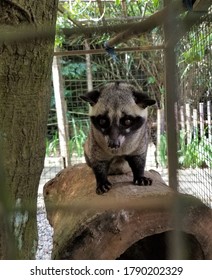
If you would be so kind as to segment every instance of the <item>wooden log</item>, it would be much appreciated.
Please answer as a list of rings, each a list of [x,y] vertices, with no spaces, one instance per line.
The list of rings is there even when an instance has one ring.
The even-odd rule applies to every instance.
[[[97,195],[95,192],[95,179],[91,169],[85,164],[80,164],[65,169],[61,172],[44,186],[44,195],[48,219],[54,230],[52,259],[75,259],[79,260],[86,259],[166,259],[168,258],[167,251],[168,250],[167,239],[174,232],[176,228],[173,222],[173,206],[178,198],[180,208],[178,212],[181,217],[182,224],[179,232],[182,232],[183,239],[189,241],[184,244],[182,252],[187,252],[187,256],[183,255],[182,258],[197,259],[212,259],[212,220],[211,210],[203,204],[197,199],[192,196],[182,194],[178,195],[169,187],[164,183],[160,175],[156,171],[151,170],[145,174],[153,179],[153,186],[141,186],[133,185],[131,172],[126,174],[109,176],[109,179],[113,185],[112,189],[107,193],[103,195]],[[186,251],[187,246],[190,248]]]

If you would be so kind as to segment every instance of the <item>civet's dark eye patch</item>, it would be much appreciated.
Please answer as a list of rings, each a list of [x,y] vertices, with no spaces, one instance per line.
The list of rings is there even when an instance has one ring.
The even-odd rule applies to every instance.
[[[129,115],[124,115],[120,120],[120,127],[122,130],[126,130],[127,132],[134,131],[138,129],[142,126],[145,121],[145,119],[140,116],[136,116],[136,117]]]
[[[110,127],[110,121],[107,115],[105,113],[104,115],[92,116],[91,115],[91,120],[94,126],[99,130],[104,131]]]
[[[120,120],[120,126],[122,126],[124,128],[128,128],[132,126],[135,122],[135,118],[131,116],[125,115],[127,116],[122,117]]]
[[[145,119],[140,116],[136,116],[136,117],[129,115],[125,115],[118,120],[110,120],[107,114],[102,114],[104,115],[92,116],[91,115],[91,120],[94,126],[104,134],[107,135],[111,134],[111,133],[113,129],[118,130],[120,135],[125,135],[131,133],[135,131],[141,127],[145,121]]]

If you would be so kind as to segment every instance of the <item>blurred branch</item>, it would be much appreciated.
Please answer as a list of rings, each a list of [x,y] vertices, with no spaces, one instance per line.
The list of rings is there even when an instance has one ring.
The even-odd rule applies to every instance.
[[[124,209],[126,210],[149,211],[157,209],[172,209],[174,200],[175,201],[176,197],[181,203],[181,210],[186,209],[191,206],[196,207],[200,207],[204,205],[201,200],[190,195],[183,194],[171,192],[164,197],[159,195],[153,195],[150,197],[140,197],[130,200],[127,198],[116,198],[108,200],[101,200],[101,201],[97,198],[90,198],[89,201],[86,199],[81,199],[74,201],[70,204],[65,202],[56,204],[53,202],[48,200],[48,196],[45,200],[48,211],[54,211],[57,209],[65,212],[69,212],[77,213],[88,210],[93,211],[102,211],[109,210],[111,211]]]
[[[184,6],[182,1],[176,0],[170,3],[169,5],[157,12],[145,19],[138,22],[130,22],[113,25],[77,28],[64,28],[63,32],[65,36],[70,37],[76,35],[98,34],[100,35],[106,33],[119,33],[108,41],[108,46],[112,47],[120,43],[128,40],[133,37],[141,35],[143,33],[152,31],[155,28],[160,26],[164,24],[170,9],[175,9],[177,17],[182,13],[187,11],[185,6]],[[190,11],[184,18],[177,21],[178,27],[177,26],[178,33],[177,37],[175,33],[172,37],[176,37],[175,40],[179,40],[182,36],[188,32],[193,25],[198,22],[203,15],[207,13],[207,10],[201,12],[196,12]],[[208,7],[210,6],[208,3]]]
[[[67,29],[68,28],[63,29],[63,31],[66,36],[70,36],[78,34],[82,34],[82,31],[84,34],[91,33],[97,33],[102,34],[106,32],[110,33],[113,32],[122,32],[119,34],[114,38],[110,40],[110,46],[114,46],[113,41],[122,41],[127,39],[131,37],[151,30],[163,24],[168,9],[167,7],[155,13],[144,20],[137,22],[128,23],[108,26],[90,27],[86,27],[82,29],[77,28]],[[186,10],[181,2],[182,1],[175,0],[173,4],[178,13],[178,14]]]
[[[141,35],[143,33],[152,31],[155,28],[164,24],[169,9],[168,5],[167,7],[157,12],[145,19],[141,21],[137,22],[131,22],[112,25],[98,26],[88,27],[84,27],[83,23],[76,21],[69,17],[69,20],[79,27],[73,28],[63,28],[62,30],[63,34],[67,37],[79,36],[86,35],[86,38],[90,34],[119,33],[115,36],[109,40],[108,45],[112,47],[120,43],[121,42],[126,41],[133,37]],[[40,25],[36,27],[34,24],[28,24],[30,25],[12,27],[10,26],[4,26],[0,28],[0,43],[12,43],[16,42],[21,43],[29,41],[33,39],[46,39],[51,38],[55,35],[55,30],[47,24]],[[201,16],[205,15],[208,11],[198,12],[194,12],[190,11],[182,20],[177,21],[178,26],[177,30],[178,30],[177,34],[173,34],[174,40],[177,41],[190,30],[191,27],[198,22],[205,19]],[[177,10],[178,16],[180,13],[186,11],[182,3],[176,0],[172,4]],[[60,6],[59,11],[63,13],[66,10]]]
[[[51,38],[55,35],[55,31],[54,27],[47,25],[41,25],[38,27],[33,26],[35,25],[27,25],[23,26],[18,26],[14,27],[8,26],[0,27],[0,35],[1,33],[0,40],[0,44],[5,43],[22,43],[26,42],[26,43],[33,39],[46,39]]]
[[[102,49],[98,49],[82,50],[61,51],[54,52],[54,55],[57,56],[62,56],[77,55],[94,54],[99,54],[106,53],[105,49],[103,47]],[[159,50],[164,49],[164,45],[154,45],[156,46],[150,45],[146,45],[142,47],[138,47],[120,48],[116,48],[115,51],[118,52],[125,52],[146,51]]]

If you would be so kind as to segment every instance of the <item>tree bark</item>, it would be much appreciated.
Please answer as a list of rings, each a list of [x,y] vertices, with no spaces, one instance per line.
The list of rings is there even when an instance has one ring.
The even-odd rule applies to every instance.
[[[20,42],[3,42],[0,47],[0,133],[3,149],[3,162],[6,181],[5,183],[9,194],[9,199],[10,205],[13,210],[10,218],[12,231],[17,246],[18,252],[17,258],[24,259],[33,259],[35,255],[37,243],[36,208],[37,192],[40,176],[42,171],[45,154],[45,139],[50,99],[51,75],[51,69],[54,46],[54,32],[49,36],[41,38],[36,36],[28,41]],[[5,0],[1,0],[0,5],[1,14],[0,23],[1,27],[8,32],[16,27],[18,31],[27,26],[35,30],[41,26],[45,25],[49,28],[55,28],[56,15],[58,0],[52,0],[48,1],[20,0],[13,1]],[[8,242],[2,243],[6,250],[0,250],[0,259],[11,258],[1,253],[7,251]],[[1,237],[5,235],[0,233]]]

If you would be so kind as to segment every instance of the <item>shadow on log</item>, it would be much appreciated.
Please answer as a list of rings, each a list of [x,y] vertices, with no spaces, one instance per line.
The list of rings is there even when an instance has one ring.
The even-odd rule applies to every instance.
[[[133,185],[131,173],[109,176],[109,179],[113,185],[111,190],[103,195],[96,195],[95,190],[95,179],[91,169],[85,164],[80,164],[73,167],[66,168],[44,186],[44,195],[48,219],[54,230],[52,259],[73,259],[77,260],[88,259],[98,260],[105,259],[169,259],[176,244],[172,241],[172,237],[176,230],[173,207],[177,200],[178,204],[177,213],[181,222],[176,232],[179,232],[182,244],[182,254],[181,259],[212,259],[212,211],[198,199],[192,196],[183,194],[177,194],[164,183],[158,172],[151,170],[144,174],[153,179],[153,186],[141,186]]]

